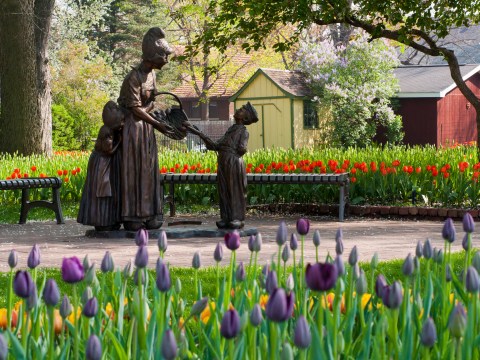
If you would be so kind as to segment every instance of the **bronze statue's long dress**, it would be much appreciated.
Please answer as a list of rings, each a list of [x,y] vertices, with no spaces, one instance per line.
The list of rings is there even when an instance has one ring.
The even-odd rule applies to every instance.
[[[242,156],[246,151],[249,135],[245,126],[241,124],[233,124],[227,131],[221,139],[217,142],[218,158],[217,178],[219,197],[221,219],[228,224],[230,222],[234,220],[244,221],[246,209],[246,189],[247,185],[245,165]]]
[[[121,177],[122,181],[122,221],[146,221],[154,219],[163,220],[162,204],[163,198],[163,190],[160,185],[157,146],[153,126],[134,116],[133,112],[129,111],[123,128]],[[155,75],[154,71],[144,74],[138,67],[131,70],[122,84],[118,101],[119,105],[127,109],[138,106],[145,106],[149,100],[149,94],[155,90]]]

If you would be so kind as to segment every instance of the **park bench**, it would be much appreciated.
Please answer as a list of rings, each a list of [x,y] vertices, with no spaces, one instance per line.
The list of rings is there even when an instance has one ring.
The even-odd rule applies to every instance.
[[[303,184],[301,185],[331,184],[339,186],[339,221],[344,221],[345,207],[348,202],[349,173],[340,173],[338,174],[247,174],[247,184],[265,185],[266,184]],[[165,188],[168,184],[169,189],[168,194],[165,198],[165,203],[169,203],[170,209],[170,216],[175,216],[175,185],[182,184],[217,184],[217,174],[193,174],[165,173],[160,176],[161,183]]]
[[[27,215],[30,209],[37,207],[41,207],[48,208],[54,211],[56,216],[57,224],[64,224],[60,201],[59,191],[62,184],[62,180],[56,177],[46,177],[44,178],[27,178],[7,180],[0,180],[0,190],[14,190],[21,189],[22,191],[20,217],[19,224],[25,224],[27,219]],[[42,200],[30,201],[30,189],[35,189],[38,188],[52,188],[52,201]]]

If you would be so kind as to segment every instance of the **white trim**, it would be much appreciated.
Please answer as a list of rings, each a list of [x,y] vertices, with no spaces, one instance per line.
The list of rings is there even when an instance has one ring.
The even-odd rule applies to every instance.
[[[475,74],[480,71],[480,65],[479,65],[464,76],[462,78],[464,81],[468,79]],[[450,86],[440,92],[441,97],[445,97],[447,93],[454,89],[457,86],[454,81]]]
[[[443,95],[439,92],[424,93],[418,92],[399,92],[393,97],[398,98],[440,98],[446,96],[444,95]]]

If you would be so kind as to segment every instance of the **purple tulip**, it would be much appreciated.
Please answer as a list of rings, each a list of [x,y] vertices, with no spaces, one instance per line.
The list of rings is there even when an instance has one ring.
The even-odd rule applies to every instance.
[[[61,271],[62,273],[62,278],[65,282],[70,283],[76,283],[82,281],[84,277],[84,269],[79,259],[76,256],[68,258],[63,258]]]
[[[261,233],[257,233],[255,236],[253,235],[250,236],[248,242],[248,247],[251,252],[257,252],[257,253],[261,250],[262,242],[262,237]]]
[[[60,314],[63,319],[67,318],[72,312],[73,310],[72,306],[70,303],[68,296],[64,295],[64,297],[60,306],[59,310]]]
[[[375,290],[377,297],[382,298],[384,290],[388,285],[385,278],[382,274],[379,274],[377,277],[375,284]]]
[[[414,266],[413,259],[410,253],[409,253],[407,257],[406,257],[402,266],[402,273],[406,276],[410,276],[412,275],[414,270]]]
[[[11,250],[8,259],[8,264],[11,269],[15,268],[17,266],[18,260],[18,255],[16,251],[15,250]]]
[[[291,237],[290,238],[290,248],[292,251],[296,251],[298,247],[298,239],[296,235],[297,234],[292,233]]]
[[[467,270],[465,281],[465,283],[467,291],[471,293],[475,293],[479,291],[479,285],[480,287],[479,280],[479,276],[477,271],[473,266],[469,266]]]
[[[142,228],[138,230],[135,235],[135,242],[137,246],[146,246],[148,245],[149,235],[148,231],[145,229]]]
[[[214,260],[218,263],[222,261],[223,257],[223,247],[221,243],[219,241],[219,244],[218,242],[214,251]]]
[[[466,233],[463,238],[462,241],[462,248],[466,251],[468,251],[471,247],[471,243],[469,238],[469,234],[467,233]]]
[[[199,252],[195,252],[193,257],[192,260],[192,267],[195,269],[199,269],[201,265],[201,261],[200,254]]]
[[[272,270],[268,272],[266,279],[266,283],[265,288],[266,286],[266,291],[270,294],[272,294],[275,289],[278,288],[278,282],[277,278],[276,271]]]
[[[45,303],[50,306],[56,306],[60,298],[60,295],[58,287],[56,281],[53,279],[48,279],[45,284],[45,286],[43,290],[43,298]]]
[[[82,312],[84,316],[88,317],[89,318],[95,317],[98,311],[98,300],[95,298],[97,297],[92,297],[86,302]]]
[[[313,265],[309,264],[308,263],[306,268],[305,277],[307,285],[311,290],[318,291],[327,291],[335,287],[338,276],[338,271],[337,267],[333,264],[329,263],[317,263]]]
[[[474,220],[471,214],[467,212],[466,212],[463,217],[463,228],[466,233],[470,233],[474,232],[475,228],[475,225]]]
[[[271,320],[275,322],[282,322],[288,320],[292,316],[295,299],[294,292],[290,292],[288,295],[283,288],[278,288],[273,291],[268,300],[266,307],[266,316]]]
[[[356,244],[352,249],[349,255],[348,261],[350,265],[351,266],[353,267],[358,261],[358,250]]]
[[[135,261],[135,266],[138,268],[144,268],[147,266],[148,262],[148,250],[147,246],[139,246],[136,254]]]
[[[339,228],[336,233],[336,239],[335,237],[336,245],[335,250],[337,255],[342,255],[344,250],[343,241],[343,233],[341,228]]]
[[[30,269],[33,269],[37,267],[40,263],[40,250],[38,244],[34,244],[34,245],[30,253],[29,254],[27,261],[27,264]]]
[[[243,262],[240,262],[236,270],[236,275],[235,273],[236,281],[239,282],[243,282],[245,279],[246,275],[244,267]]]
[[[237,250],[240,246],[240,235],[238,231],[234,230],[235,231],[225,234],[224,239],[226,247],[230,250],[233,251]]]
[[[106,251],[101,263],[101,270],[103,273],[112,272],[114,271],[114,261],[110,251]]]
[[[313,243],[315,247],[319,247],[320,245],[321,239],[319,230],[318,229],[314,231],[313,239]]]
[[[288,229],[286,224],[285,221],[281,221],[281,222],[278,228],[276,238],[276,243],[280,246],[282,246],[287,241],[288,233]]]
[[[32,291],[26,300],[26,307],[27,311],[31,311],[32,310],[37,306],[38,300],[37,291],[36,286],[33,286],[33,290]]]
[[[166,232],[162,230],[158,238],[157,244],[159,251],[166,252],[166,251],[168,247],[168,241],[167,237]]]
[[[133,261],[134,260],[130,259],[125,266],[123,270],[123,274],[125,278],[128,278],[132,276],[134,270],[133,267]]]
[[[452,243],[455,241],[456,233],[452,218],[447,218],[444,224],[442,231],[442,238],[450,243]]]
[[[423,249],[423,255],[426,260],[431,259],[433,255],[433,251],[432,246],[430,241],[431,240],[427,238],[424,244]]]
[[[17,271],[13,281],[13,289],[15,294],[19,297],[26,299],[31,295],[34,290],[35,286],[33,281],[29,272],[25,271]]]
[[[261,306],[257,303],[253,306],[252,311],[250,317],[250,323],[255,327],[259,326],[263,320],[262,311]]]
[[[297,347],[301,349],[305,349],[309,347],[311,342],[311,335],[310,328],[308,323],[303,315],[299,315],[295,328],[294,333],[294,343]]]
[[[447,263],[445,270],[445,277],[447,282],[451,282],[452,280],[452,272],[450,264]]]
[[[223,337],[227,339],[231,339],[236,337],[240,332],[240,318],[237,311],[234,309],[229,309],[224,315],[221,323],[220,332]]]
[[[255,237],[252,233],[252,236],[251,234],[248,240],[248,248],[250,252],[253,252],[254,251],[253,247],[253,243],[255,239]]]
[[[429,348],[433,347],[437,339],[437,335],[435,323],[431,317],[427,318],[422,328],[421,335],[421,341],[422,345],[428,348]]]
[[[401,287],[400,282],[396,281],[390,286],[388,286],[384,287],[382,295],[382,300],[385,306],[391,309],[398,309],[401,304],[403,300],[402,288]]]
[[[162,258],[158,258],[156,269],[156,283],[157,287],[160,292],[168,292],[171,286],[171,280],[169,270],[167,266],[161,259]]]
[[[467,323],[467,318],[464,306],[459,302],[452,310],[449,317],[448,323],[448,327],[453,337],[458,338],[463,337]]]
[[[162,357],[167,360],[172,360],[176,358],[177,354],[177,345],[174,333],[171,329],[170,329],[165,330],[165,331],[162,339],[161,350]]]
[[[289,260],[290,256],[290,250],[288,246],[286,244],[283,248],[281,256],[282,256],[282,259],[285,263]]]
[[[301,235],[307,235],[309,231],[310,227],[310,223],[309,220],[304,218],[301,218],[297,220],[296,226],[297,232]]]
[[[342,258],[341,255],[337,255],[334,261],[334,263],[337,269],[338,275],[338,276],[342,276],[345,275],[345,266]]]
[[[101,343],[99,339],[96,335],[92,334],[89,338],[86,345],[85,351],[85,355],[87,360],[100,360],[102,356],[102,347]]]
[[[423,255],[423,247],[421,241],[418,241],[416,247],[416,257],[421,258]]]

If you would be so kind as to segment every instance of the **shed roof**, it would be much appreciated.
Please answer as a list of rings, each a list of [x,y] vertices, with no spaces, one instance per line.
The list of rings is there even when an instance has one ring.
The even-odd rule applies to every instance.
[[[400,98],[412,98],[425,97],[436,98],[443,97],[457,86],[451,76],[449,67],[446,65],[411,65],[407,66],[400,66],[394,70],[395,75],[399,81],[400,90],[396,97]],[[463,79],[466,80],[480,71],[480,65],[476,64],[470,65],[461,65],[460,69]]]
[[[305,76],[301,72],[295,71],[273,69],[259,68],[251,78],[230,98],[230,101],[235,101],[240,95],[249,85],[257,77],[262,74],[272,81],[287,97],[309,97],[313,96],[311,91],[307,85]]]

